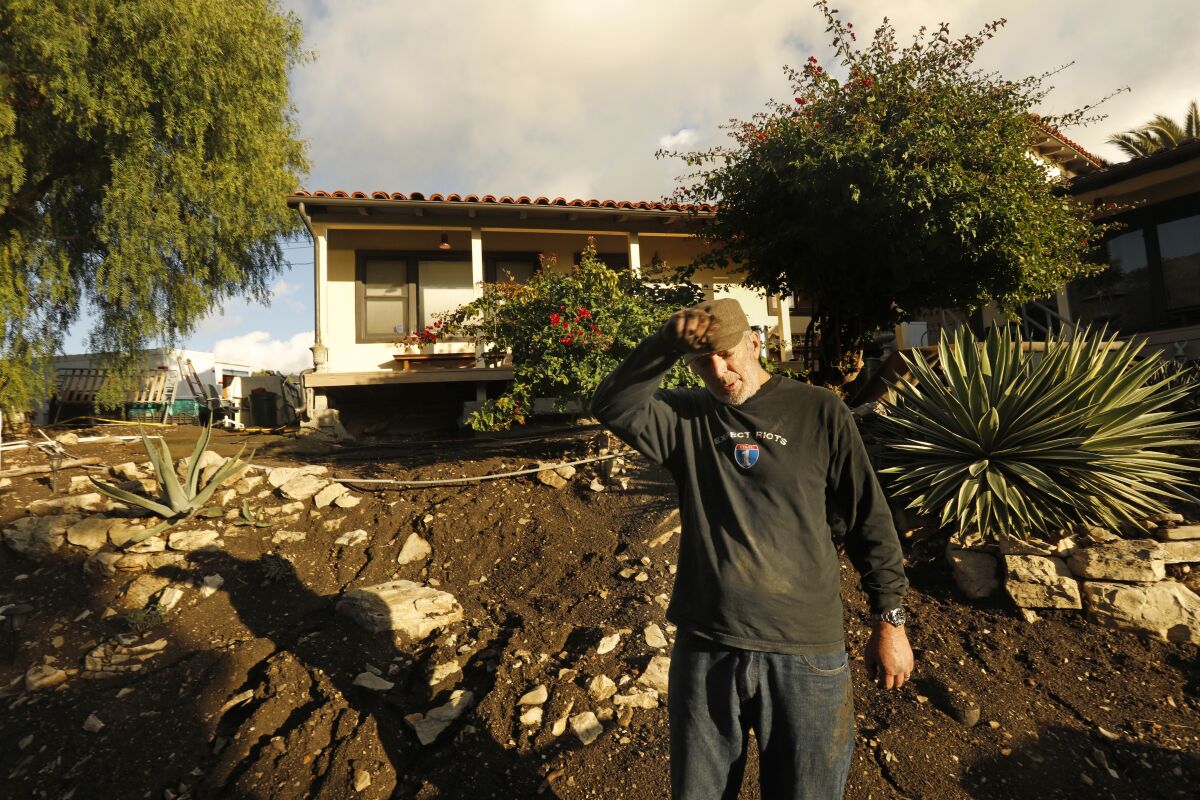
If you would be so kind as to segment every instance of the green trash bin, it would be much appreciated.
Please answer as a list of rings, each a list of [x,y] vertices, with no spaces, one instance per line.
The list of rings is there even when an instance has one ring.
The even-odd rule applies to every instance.
[[[268,428],[273,428],[278,425],[277,404],[279,394],[272,392],[267,391],[254,393],[250,395],[252,415],[256,426]]]

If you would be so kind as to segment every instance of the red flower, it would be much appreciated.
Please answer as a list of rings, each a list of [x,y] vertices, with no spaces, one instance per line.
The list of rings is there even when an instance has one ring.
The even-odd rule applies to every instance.
[[[819,66],[817,66],[815,70],[818,74],[820,74],[824,72],[823,68]]]
[[[871,88],[873,84],[873,81],[871,77],[868,77],[863,80],[863,86],[867,88]]]
[[[590,327],[591,333],[598,333],[600,332],[598,326],[594,324],[590,325]]]
[[[559,340],[562,344],[567,345],[571,344],[573,338],[569,337],[563,337]]]
[[[552,313],[549,317],[550,322],[553,327],[559,325],[561,318],[558,313]]]
[[[813,56],[810,55],[807,60],[811,63],[815,64],[817,63],[817,59]]]
[[[591,314],[590,310],[586,308],[579,308],[577,314],[578,318],[590,318]]]
[[[433,325],[434,328],[440,328],[443,322],[439,321],[435,321]]]
[[[805,98],[801,97],[795,97],[795,102],[800,105],[803,105],[807,102]]]

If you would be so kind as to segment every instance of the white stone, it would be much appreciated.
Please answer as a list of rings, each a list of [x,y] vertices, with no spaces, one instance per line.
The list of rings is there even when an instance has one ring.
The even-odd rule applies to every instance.
[[[355,546],[363,544],[367,541],[369,537],[367,532],[361,528],[356,530],[345,532],[335,540],[334,544],[340,546]],[[330,529],[329,522],[335,522],[333,519],[326,523],[326,530]],[[336,521],[339,526],[342,520],[340,519]],[[337,525],[332,526],[337,528]]]
[[[42,560],[56,552],[65,543],[67,530],[83,518],[75,515],[61,515],[63,516],[24,517],[13,520],[3,531],[3,539],[9,547],[20,555],[36,560]]]
[[[353,682],[355,686],[360,686],[375,691],[387,691],[393,688],[395,684],[369,671],[365,671],[357,675]]]
[[[638,678],[637,683],[655,690],[661,696],[666,696],[668,692],[668,682],[671,659],[667,656],[659,655],[653,657],[650,661],[642,675]]]
[[[1004,555],[1004,562],[1007,573],[1005,585],[1007,591],[1016,605],[1023,608],[1065,608],[1078,609],[1082,607],[1078,584],[1061,558],[1032,555]]]
[[[113,577],[116,573],[116,563],[121,560],[122,554],[118,553],[101,551],[95,553],[86,560],[83,568],[85,573],[97,577]]]
[[[219,538],[219,534],[213,530],[190,530],[173,532],[168,539],[168,545],[171,549],[181,551],[193,551],[214,545]]]
[[[79,436],[73,432],[65,432],[55,436],[53,441],[66,446],[73,446],[79,444]]]
[[[540,706],[531,706],[520,715],[519,719],[522,724],[528,727],[536,727],[541,725],[543,717],[543,708]]]
[[[124,590],[121,600],[123,606],[135,610],[139,610],[146,607],[154,596],[169,584],[169,579],[155,575],[140,575],[131,582]]]
[[[565,480],[571,480],[575,475],[577,471],[575,466],[571,465],[563,465],[554,468],[554,471],[557,475]]]
[[[533,689],[527,692],[517,701],[518,705],[526,706],[531,705],[543,705],[548,699],[549,695],[547,687],[543,684],[540,684]]]
[[[310,474],[305,474],[296,476],[278,488],[279,493],[285,498],[295,501],[304,501],[314,496],[328,485],[329,481]]]
[[[156,604],[164,610],[170,610],[174,608],[184,596],[183,590],[175,586],[169,586],[161,590],[156,600]]]
[[[89,516],[71,526],[67,531],[67,540],[70,544],[81,547],[89,551],[98,550],[108,542],[108,531],[114,521],[110,518],[99,516]]]
[[[969,599],[979,599],[994,595],[999,589],[1001,584],[998,572],[999,565],[996,557],[991,553],[978,550],[969,550],[948,546],[946,550],[946,557],[951,566],[953,580],[961,592]]]
[[[127,545],[129,541],[145,533],[147,526],[142,524],[129,522],[122,520],[114,520],[108,530],[109,542],[116,547],[123,547]]]
[[[1179,540],[1160,543],[1159,548],[1163,555],[1163,559],[1166,564],[1187,563],[1200,563],[1200,540]]]
[[[214,574],[203,577],[202,583],[199,594],[203,599],[211,596],[217,592],[224,584],[224,580],[222,576],[218,574]]]
[[[448,680],[456,676],[462,678],[462,671],[460,665],[456,662],[452,661],[433,666],[428,683],[430,687],[435,687]]]
[[[423,639],[435,630],[463,620],[463,609],[453,595],[407,580],[398,580],[377,585],[350,590],[343,595],[336,607],[337,611],[348,616],[369,632],[398,631],[416,639]]]
[[[66,682],[69,675],[63,670],[48,664],[38,664],[29,668],[24,676],[24,683],[26,691],[34,692],[55,687]]]
[[[110,467],[109,471],[115,477],[125,480],[140,480],[148,477],[147,473],[143,472],[134,462],[126,462]]]
[[[465,690],[456,690],[451,695],[448,703],[430,710],[427,715],[413,714],[405,717],[406,721],[413,727],[422,745],[427,745],[433,742],[445,729],[470,708],[474,701],[474,696],[472,692]]]
[[[397,558],[397,563],[403,565],[428,558],[432,554],[432,549],[428,542],[426,541],[416,533],[412,533],[407,537]]]
[[[616,649],[620,641],[620,633],[614,633],[602,638],[597,648],[597,654],[600,655],[606,654]]]
[[[95,487],[88,475],[81,476],[71,476],[67,489],[67,494],[75,494],[93,491]]]
[[[1088,581],[1082,584],[1090,616],[1097,621],[1108,626],[1151,634],[1165,641],[1200,644],[1200,597],[1181,583],[1166,581],[1140,585]]]
[[[271,486],[277,489],[294,478],[301,475],[322,475],[328,472],[327,468],[323,466],[311,465],[307,465],[303,467],[281,467],[270,469],[267,475],[267,479]]]
[[[306,532],[302,531],[280,530],[273,535],[271,540],[273,544],[280,545],[280,544],[300,542],[305,541],[307,536]]]
[[[643,633],[646,644],[651,648],[660,649],[667,646],[667,641],[663,632],[657,623],[651,623],[645,627]]]
[[[355,507],[360,504],[361,498],[346,492],[334,500],[334,505],[339,508],[346,509]]]
[[[328,506],[339,497],[349,491],[349,488],[339,483],[331,483],[317,493],[314,497],[314,505],[318,508],[324,508]]]
[[[597,675],[589,683],[588,688],[589,694],[596,702],[601,702],[613,696],[617,690],[616,684],[607,675]]]
[[[599,478],[594,478],[589,485],[589,489],[594,492],[602,492],[605,490],[605,486]]]
[[[160,537],[156,535],[133,544],[126,547],[126,552],[136,554],[143,554],[163,552],[166,548],[166,544]]]
[[[34,501],[27,506],[28,512],[35,516],[49,516],[74,511],[103,512],[116,508],[118,504],[98,492],[89,493]]]
[[[1159,538],[1166,541],[1200,540],[1200,525],[1189,525],[1172,528],[1161,529],[1158,533]]]
[[[363,769],[356,769],[354,779],[354,790],[360,793],[372,785],[372,778],[370,773]]]
[[[97,733],[104,727],[104,723],[94,714],[91,714],[85,721],[82,726],[84,731],[91,733]]]
[[[1160,543],[1152,540],[1124,540],[1081,549],[1073,553],[1067,562],[1072,573],[1081,578],[1110,581],[1147,582],[1159,581],[1165,578],[1165,567]]]
[[[584,746],[589,745],[603,734],[603,727],[592,711],[585,711],[570,718],[571,729]]]
[[[261,485],[264,479],[261,475],[244,476],[235,483],[232,490],[241,495],[247,494]]]
[[[649,709],[656,708],[659,703],[659,697],[657,691],[650,689],[641,690],[633,689],[625,695],[616,695],[612,698],[615,706],[628,706],[636,708]]]
[[[541,483],[557,490],[563,490],[569,485],[568,481],[551,468],[546,468],[536,473],[535,477]],[[539,464],[539,466],[549,467],[549,465]]]

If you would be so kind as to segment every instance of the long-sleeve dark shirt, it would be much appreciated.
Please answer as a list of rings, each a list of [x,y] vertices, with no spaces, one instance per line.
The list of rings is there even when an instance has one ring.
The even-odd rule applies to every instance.
[[[847,522],[845,546],[875,613],[896,606],[907,587],[900,548],[890,512],[848,408],[831,392],[774,375],[740,406],[721,403],[705,389],[656,390],[679,356],[660,333],[647,338],[598,388],[592,404],[594,415],[630,446],[671,472],[678,488],[682,526],[676,580],[666,618],[699,635],[730,646],[779,653],[830,652],[844,647],[838,557],[828,521],[830,506]]]

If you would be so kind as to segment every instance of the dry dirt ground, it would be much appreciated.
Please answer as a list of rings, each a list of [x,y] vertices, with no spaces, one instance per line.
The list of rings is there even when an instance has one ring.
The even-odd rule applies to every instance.
[[[589,467],[559,491],[525,477],[448,488],[360,491],[355,509],[307,509],[288,529],[307,533],[304,541],[271,544],[280,526],[223,529],[223,547],[159,570],[181,584],[219,573],[225,584],[210,597],[191,587],[167,617],[143,632],[130,629],[137,619],[109,613],[132,574],[100,579],[84,575],[82,554],[33,563],[0,546],[0,605],[31,605],[19,633],[6,628],[0,641],[0,712],[0,796],[7,798],[662,798],[668,796],[667,723],[663,707],[609,717],[600,738],[586,747],[569,731],[555,738],[548,729],[568,704],[606,716],[611,705],[590,699],[586,686],[595,675],[636,679],[656,651],[644,641],[643,628],[655,622],[673,638],[661,604],[671,587],[676,540],[652,548],[653,529],[673,505],[674,491],[665,474],[631,457],[628,488],[591,492]],[[1196,647],[1166,644],[1087,624],[1079,614],[1049,612],[1030,625],[1005,603],[971,604],[957,596],[933,541],[908,547],[910,630],[918,664],[912,685],[892,694],[871,686],[860,659],[868,631],[865,605],[848,562],[844,565],[847,631],[855,678],[857,741],[847,798],[1195,798],[1200,781],[1200,672]],[[599,431],[588,429],[509,439],[448,438],[306,455],[291,453],[291,438],[259,437],[256,464],[325,464],[338,476],[426,479],[488,474],[596,454]],[[333,609],[342,591],[398,577],[437,584],[463,604],[464,621],[416,642],[365,633]],[[39,662],[79,670],[90,652],[123,636],[127,649],[166,640],[138,671],[84,679],[82,672],[49,691],[22,692],[20,677]],[[469,689],[477,703],[433,743],[422,747],[405,717],[441,705],[453,689]],[[21,514],[30,501],[51,496],[45,481],[25,476],[0,493],[0,526]],[[81,444],[67,449],[111,464],[146,460],[139,444]],[[516,699],[539,683],[551,689],[542,727],[523,727]],[[413,532],[433,546],[430,558],[399,567],[396,554]],[[974,699],[982,713],[974,727],[955,719],[948,689]],[[382,693],[353,684],[371,664],[396,685]],[[454,661],[462,671],[431,688],[430,669]],[[338,535],[360,528],[370,536],[363,546],[335,546]],[[178,457],[197,431],[193,428],[167,432]],[[758,797],[754,756],[750,758],[742,797]],[[41,460],[41,453],[5,453],[5,468]],[[216,448],[229,453],[245,437],[215,433]],[[620,645],[602,656],[596,652],[601,637],[619,632]],[[83,727],[91,715],[104,723],[95,733]]]

